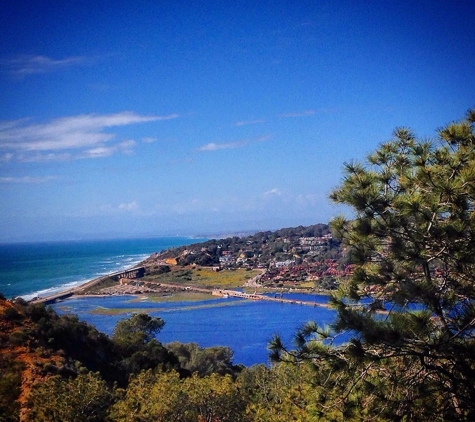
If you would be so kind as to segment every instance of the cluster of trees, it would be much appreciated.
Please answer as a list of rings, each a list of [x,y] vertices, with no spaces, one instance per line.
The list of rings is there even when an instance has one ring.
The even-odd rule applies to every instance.
[[[299,239],[303,237],[320,237],[331,233],[330,227],[326,224],[317,224],[310,226],[300,226],[293,228],[286,228],[275,231],[260,232],[246,237],[234,237],[223,239],[213,239],[205,242],[171,249],[161,253],[162,258],[178,258],[179,265],[188,265],[193,264],[205,266],[218,265],[222,251],[229,251],[235,258],[242,252],[249,254],[249,258],[256,257],[255,264],[266,265],[274,259],[282,260],[290,258],[295,255],[289,251],[300,246]],[[318,259],[324,259],[329,257],[338,259],[341,257],[340,242],[330,242],[326,251],[327,255]],[[192,253],[182,255],[185,249]]]
[[[53,310],[41,304],[31,305],[20,299],[12,303],[0,296],[0,422],[22,420],[41,421],[103,420],[111,411],[111,406],[119,400],[128,388],[131,381],[147,370],[158,374],[172,373],[181,380],[190,378],[193,373],[200,377],[218,376],[234,376],[242,369],[232,363],[232,351],[226,347],[200,348],[196,344],[182,345],[173,343],[167,348],[155,338],[164,325],[163,319],[143,314],[135,314],[118,322],[111,337],[99,332],[92,326],[71,315],[58,316]],[[36,385],[29,392],[31,382]]]
[[[37,386],[30,395],[30,412],[25,420],[38,421],[108,421],[165,422],[174,421],[193,422],[204,421],[215,422],[219,421],[250,422],[331,420],[335,415],[339,419],[336,412],[323,412],[313,403],[319,398],[312,386],[313,371],[308,367],[298,367],[286,365],[279,365],[273,368],[260,365],[244,370],[236,376],[212,374],[200,377],[197,373],[189,377],[182,377],[175,371],[150,370],[144,371],[131,379],[126,389],[113,388],[102,380],[98,374],[88,373],[64,380],[57,377],[51,378]],[[328,414],[321,419],[323,413]]]
[[[318,396],[312,386],[315,374],[310,366],[278,364],[270,368],[261,364],[249,368],[233,365],[233,352],[227,347],[200,348],[197,344],[170,343],[164,346],[156,338],[164,324],[163,320],[144,314],[135,314],[118,322],[110,338],[100,333],[93,327],[72,316],[59,316],[50,308],[40,305],[30,305],[20,300],[14,303],[2,300],[0,318],[2,333],[0,337],[0,421],[110,421],[257,421],[309,420],[323,413],[313,405]],[[30,365],[29,372],[37,373],[36,381],[31,388],[24,384],[22,372]],[[18,347],[17,354],[8,352]],[[22,408],[18,400],[22,396]]]

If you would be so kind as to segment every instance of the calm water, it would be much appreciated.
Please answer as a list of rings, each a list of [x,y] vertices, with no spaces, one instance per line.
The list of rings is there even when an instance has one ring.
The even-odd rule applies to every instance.
[[[94,241],[54,242],[34,243],[0,244],[0,291],[8,298],[19,296],[29,299],[35,296],[42,296],[50,294],[76,286],[97,277],[132,266],[144,259],[154,252],[158,252],[168,248],[202,241],[206,239],[175,238],[133,239]]]
[[[161,317],[165,322],[165,327],[157,337],[164,344],[172,341],[189,342],[197,342],[201,347],[228,346],[234,351],[234,363],[241,363],[247,366],[268,361],[267,345],[274,335],[279,334],[290,346],[296,329],[308,321],[315,320],[321,325],[331,323],[335,316],[335,311],[319,307],[264,301],[247,301],[235,298],[210,300],[197,302],[177,302],[155,303],[136,300],[132,297],[124,296],[120,297],[88,298],[72,299],[53,305],[58,313],[73,313],[78,315],[81,320],[87,321],[106,334],[111,334],[117,321],[128,316],[133,312],[147,311],[151,315]],[[97,309],[123,309],[123,314],[111,316],[91,313]],[[325,296],[304,297],[308,299],[325,304],[327,300]],[[288,298],[299,298],[286,294]]]

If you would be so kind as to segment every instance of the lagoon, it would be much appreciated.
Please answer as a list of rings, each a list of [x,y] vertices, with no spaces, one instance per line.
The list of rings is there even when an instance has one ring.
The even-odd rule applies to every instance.
[[[157,316],[165,320],[165,326],[156,338],[164,344],[174,341],[185,343],[196,342],[202,347],[227,346],[234,351],[234,363],[248,366],[261,363],[268,364],[268,354],[267,345],[276,333],[290,346],[296,329],[309,321],[316,321],[321,325],[329,324],[334,321],[336,314],[334,310],[315,306],[263,301],[251,301],[235,298],[215,299],[193,302],[154,302],[131,296],[113,296],[111,297],[95,297],[73,298],[56,304],[52,307],[60,314],[69,313],[77,314],[80,319],[93,325],[100,331],[109,335],[113,333],[114,326],[120,319],[128,317],[134,312],[146,312],[153,316]],[[304,295],[305,299],[325,304],[328,298],[318,295]],[[286,294],[287,298],[302,299],[299,295]]]

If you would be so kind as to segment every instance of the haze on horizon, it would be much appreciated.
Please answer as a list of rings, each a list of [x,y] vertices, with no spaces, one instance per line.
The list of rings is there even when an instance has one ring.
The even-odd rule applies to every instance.
[[[328,202],[327,195],[340,181],[343,162],[366,157],[399,126],[410,127],[419,137],[432,137],[438,127],[463,117],[467,109],[475,106],[475,2],[470,0],[374,1],[208,1],[200,2],[112,1],[6,2],[2,6],[0,48],[0,242],[101,236],[186,235],[272,229],[325,222],[342,211]]]

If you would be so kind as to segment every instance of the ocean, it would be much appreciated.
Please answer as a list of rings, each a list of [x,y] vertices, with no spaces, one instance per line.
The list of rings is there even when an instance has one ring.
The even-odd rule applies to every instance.
[[[123,239],[86,241],[0,244],[0,292],[8,299],[19,296],[28,300],[38,296],[42,297],[77,286],[97,277],[133,266],[152,254],[166,249],[207,240],[187,237],[161,237],[157,238]]]

